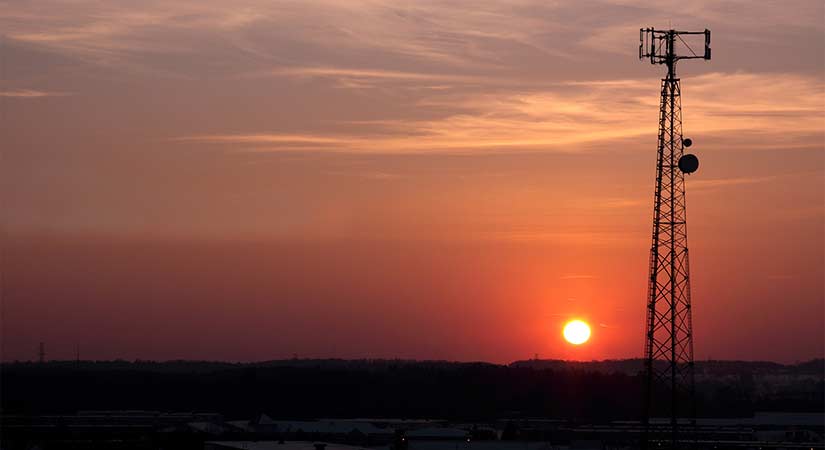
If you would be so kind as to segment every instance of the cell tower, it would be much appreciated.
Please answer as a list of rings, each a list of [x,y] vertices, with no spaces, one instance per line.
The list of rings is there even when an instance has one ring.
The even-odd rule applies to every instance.
[[[678,449],[688,447],[693,439],[686,425],[692,428],[695,416],[693,361],[693,340],[691,314],[690,281],[687,240],[684,175],[698,170],[698,159],[693,155],[684,153],[684,147],[691,147],[692,141],[682,137],[681,88],[675,70],[676,61],[687,59],[711,59],[710,31],[694,32],[647,28],[640,30],[639,59],[648,58],[652,64],[667,64],[667,76],[662,80],[654,202],[654,212],[646,316],[644,419],[642,448],[663,448]],[[696,54],[685,39],[692,35],[704,35],[704,54]],[[649,419],[656,417],[669,417],[669,424],[655,424]]]

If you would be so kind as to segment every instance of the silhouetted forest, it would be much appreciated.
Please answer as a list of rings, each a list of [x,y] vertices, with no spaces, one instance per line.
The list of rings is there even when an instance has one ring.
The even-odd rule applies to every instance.
[[[2,407],[4,413],[71,413],[81,410],[121,410],[206,411],[222,413],[228,417],[247,418],[261,412],[280,418],[360,417],[434,418],[476,420],[509,417],[551,417],[593,421],[638,418],[643,377],[631,368],[638,360],[585,363],[522,361],[507,366],[482,363],[421,362],[401,361],[288,360],[249,364],[202,362],[79,362],[7,363],[2,366]],[[825,410],[822,359],[795,366],[769,365],[774,363],[720,362],[697,363],[698,414],[703,417],[749,416],[755,411],[801,411],[820,412]]]

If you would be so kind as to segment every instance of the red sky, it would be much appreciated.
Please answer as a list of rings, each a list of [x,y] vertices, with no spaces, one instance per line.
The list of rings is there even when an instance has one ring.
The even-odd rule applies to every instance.
[[[661,68],[637,60],[638,28],[648,26],[713,30],[713,60],[681,63],[685,135],[693,139],[702,167],[686,181],[697,358],[802,360],[825,355],[825,72],[824,5],[816,0],[774,4],[692,1],[669,4],[631,1],[565,2],[414,2],[379,1],[257,2],[81,2],[0,2],[0,133],[2,137],[2,359],[33,359],[42,340],[51,358],[72,358],[78,345],[84,358],[258,360],[291,357],[368,357],[508,361],[531,357],[593,359],[641,357]],[[574,348],[562,342],[561,324],[572,317],[587,319],[595,329],[590,343]]]

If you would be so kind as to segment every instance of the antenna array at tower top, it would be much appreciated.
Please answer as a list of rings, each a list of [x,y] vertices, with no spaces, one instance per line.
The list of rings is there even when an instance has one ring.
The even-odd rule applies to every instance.
[[[649,58],[652,64],[668,64],[683,59],[711,59],[710,36],[710,30],[696,31],[658,30],[651,28],[642,28],[640,34],[639,59]],[[704,48],[700,50],[701,42],[689,42],[692,36],[704,35]]]

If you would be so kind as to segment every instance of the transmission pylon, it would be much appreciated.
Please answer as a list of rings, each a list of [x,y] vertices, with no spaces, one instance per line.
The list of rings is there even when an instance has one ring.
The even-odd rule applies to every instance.
[[[646,312],[644,415],[643,423],[642,448],[658,448],[681,449],[690,447],[696,435],[690,432],[695,422],[694,382],[693,367],[694,363],[689,264],[687,238],[684,174],[694,172],[698,167],[698,160],[694,155],[684,154],[684,149],[693,143],[682,136],[681,87],[675,71],[677,61],[685,59],[710,59],[710,31],[694,32],[647,28],[640,30],[639,59],[649,59],[652,64],[666,64],[668,74],[662,79],[654,201],[654,211]],[[704,53],[696,54],[688,43],[692,35],[704,35]],[[654,417],[662,417],[670,420],[654,421]]]

